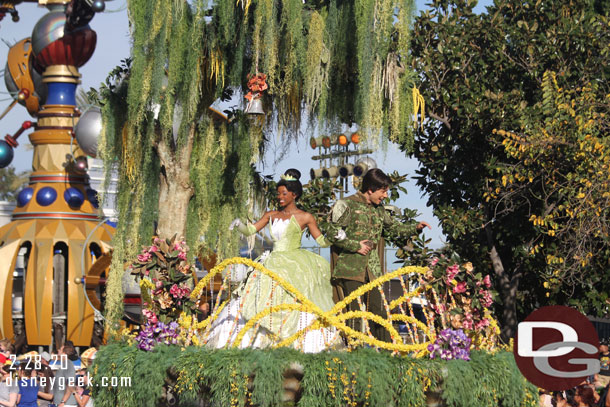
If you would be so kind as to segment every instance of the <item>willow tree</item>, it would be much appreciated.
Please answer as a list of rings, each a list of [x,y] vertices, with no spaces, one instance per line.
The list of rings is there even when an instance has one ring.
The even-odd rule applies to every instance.
[[[357,123],[366,134],[398,140],[410,146],[411,92],[413,76],[406,69],[413,0],[232,0],[228,1],[128,0],[128,10],[133,40],[131,64],[112,73],[115,78],[100,93],[105,125],[101,149],[106,168],[118,170],[118,203],[119,222],[114,241],[114,253],[109,290],[108,314],[113,321],[121,314],[121,279],[124,265],[155,232],[162,237],[185,235],[191,246],[205,247],[223,257],[231,252],[236,243],[226,230],[233,217],[245,215],[253,170],[265,133],[272,130],[297,135],[302,116],[321,124]],[[268,88],[263,95],[267,119],[253,120],[239,111],[231,123],[215,120],[209,115],[208,106],[228,89],[243,88],[245,94],[249,74],[266,73]]]

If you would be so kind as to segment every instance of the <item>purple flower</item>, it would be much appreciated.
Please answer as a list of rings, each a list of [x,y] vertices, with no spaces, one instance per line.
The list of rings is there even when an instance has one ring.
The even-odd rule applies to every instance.
[[[427,348],[430,352],[430,358],[439,357],[444,360],[460,359],[465,360],[470,360],[469,356],[471,341],[462,330],[457,330],[445,329],[440,332],[437,337],[434,344],[430,344]]]

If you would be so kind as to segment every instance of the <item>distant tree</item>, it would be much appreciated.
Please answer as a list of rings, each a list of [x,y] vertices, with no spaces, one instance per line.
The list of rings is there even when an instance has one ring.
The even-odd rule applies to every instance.
[[[544,259],[546,267],[538,271],[549,301],[576,306],[590,314],[604,314],[609,310],[610,266],[610,149],[610,94],[600,100],[596,96],[596,83],[573,89],[560,88],[554,73],[548,71],[543,77],[543,100],[528,118],[524,116],[522,127],[515,132],[500,130],[496,133],[504,138],[503,143],[507,155],[517,162],[498,167],[499,175],[487,195],[501,210],[511,212],[515,206],[528,206],[530,213],[529,221],[538,234],[525,256]]]
[[[18,193],[22,185],[27,181],[29,174],[28,172],[23,172],[17,173],[14,167],[8,166],[10,167],[0,168],[0,201],[15,201]]]
[[[519,316],[561,297],[546,296],[548,262],[543,251],[533,256],[529,253],[545,232],[530,219],[545,212],[543,199],[532,199],[534,195],[539,198],[545,183],[521,184],[525,189],[509,193],[502,181],[503,169],[519,164],[522,158],[505,151],[504,137],[494,129],[529,135],[534,122],[554,119],[541,108],[544,100],[543,81],[545,72],[554,71],[561,87],[575,88],[597,83],[593,97],[599,101],[604,100],[610,75],[609,54],[610,33],[606,11],[597,3],[586,0],[543,1],[535,0],[497,0],[484,14],[476,15],[472,12],[473,0],[431,0],[430,8],[415,18],[412,45],[413,65],[421,81],[420,91],[425,98],[428,119],[416,135],[414,153],[422,165],[417,177],[418,185],[426,192],[451,246],[463,257],[471,260],[477,270],[493,269],[504,339],[512,338]],[[550,170],[553,164],[550,160],[543,165]],[[557,249],[548,254],[559,255]],[[559,154],[553,160],[562,160]]]

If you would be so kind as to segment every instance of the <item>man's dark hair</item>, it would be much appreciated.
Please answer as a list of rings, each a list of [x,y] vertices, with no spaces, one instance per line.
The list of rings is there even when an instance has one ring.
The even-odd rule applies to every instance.
[[[360,190],[363,194],[368,191],[374,192],[381,189],[388,188],[392,183],[391,178],[387,175],[380,169],[374,168],[367,171],[362,180]]]
[[[74,361],[78,359],[74,345],[72,341],[68,340],[64,343],[63,347],[63,351],[71,361]]]

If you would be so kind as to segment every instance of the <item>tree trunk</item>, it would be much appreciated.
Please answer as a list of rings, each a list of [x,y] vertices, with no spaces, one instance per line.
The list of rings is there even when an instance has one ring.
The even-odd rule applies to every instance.
[[[193,195],[193,189],[190,182],[190,166],[191,156],[195,134],[195,124],[189,130],[188,139],[181,149],[175,152],[165,143],[161,141],[155,146],[161,162],[158,218],[157,235],[163,238],[170,238],[176,235],[183,238],[186,234],[186,226],[189,202]]]
[[[491,230],[491,226],[487,225],[485,229],[490,250],[489,254],[494,272],[496,276],[498,284],[498,290],[503,306],[502,310],[501,323],[502,327],[501,334],[501,338],[506,344],[513,337],[516,331],[517,322],[516,295],[519,284],[521,273],[514,273],[513,276],[509,276],[505,269],[501,258],[496,248]]]

